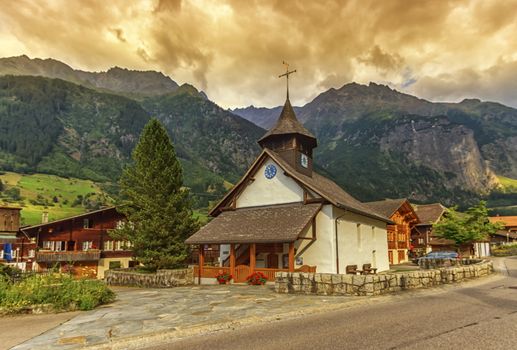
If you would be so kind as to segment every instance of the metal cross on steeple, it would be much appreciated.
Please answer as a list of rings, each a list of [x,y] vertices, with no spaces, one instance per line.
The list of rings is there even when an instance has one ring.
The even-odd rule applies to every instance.
[[[289,75],[296,72],[296,70],[289,71],[289,65],[287,62],[283,61],[283,63],[286,67],[286,73],[279,75],[279,79],[280,78],[285,76],[286,77],[287,89],[287,100],[289,100]]]

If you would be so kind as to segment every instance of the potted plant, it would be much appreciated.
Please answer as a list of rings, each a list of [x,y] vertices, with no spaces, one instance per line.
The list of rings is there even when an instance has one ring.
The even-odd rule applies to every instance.
[[[267,279],[265,275],[261,272],[254,272],[247,277],[247,283],[251,285],[264,285],[267,281]]]
[[[215,277],[219,284],[226,284],[233,279],[233,277],[230,273],[226,272],[223,272],[221,269]]]

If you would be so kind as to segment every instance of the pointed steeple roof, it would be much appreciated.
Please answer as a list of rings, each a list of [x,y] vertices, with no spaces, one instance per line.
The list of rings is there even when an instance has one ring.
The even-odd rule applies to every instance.
[[[276,123],[262,138],[258,140],[258,143],[262,145],[263,141],[270,137],[275,135],[279,135],[298,134],[305,137],[309,139],[313,142],[313,147],[317,146],[317,141],[316,137],[303,126],[298,120],[296,116],[292,106],[288,98],[287,98],[283,108],[279,117]]]

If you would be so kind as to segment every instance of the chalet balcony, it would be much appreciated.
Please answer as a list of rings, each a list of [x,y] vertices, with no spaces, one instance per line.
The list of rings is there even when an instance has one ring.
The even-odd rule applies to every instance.
[[[62,251],[58,252],[50,251],[40,251],[36,252],[35,260],[39,263],[58,262],[65,262],[88,261],[96,261],[100,259],[101,253],[99,250],[90,250],[88,251]]]

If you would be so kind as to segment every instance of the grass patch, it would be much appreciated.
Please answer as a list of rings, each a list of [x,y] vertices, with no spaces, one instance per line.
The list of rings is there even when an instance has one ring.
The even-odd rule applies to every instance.
[[[41,305],[51,305],[53,310],[57,311],[82,310],[90,310],[99,305],[111,302],[115,299],[115,294],[102,281],[82,279],[77,280],[68,275],[55,273],[57,274],[31,275],[19,281],[15,281],[6,276],[0,276],[0,308],[5,313],[18,313],[30,307]]]
[[[501,184],[502,185],[505,192],[517,192],[517,179],[514,179],[502,176],[498,176],[498,179]]]
[[[27,225],[31,225],[41,223],[41,216],[44,211],[48,212],[50,221],[61,219],[67,217],[78,215],[87,211],[94,209],[96,205],[109,205],[113,203],[113,199],[101,189],[100,185],[92,181],[72,178],[65,178],[53,175],[41,174],[22,174],[10,172],[6,172],[0,175],[0,180],[6,185],[7,189],[19,189],[19,198],[9,198],[5,191],[0,194],[0,204],[5,204],[22,207],[22,224]]]
[[[516,244],[500,245],[502,246],[494,247],[492,249],[492,255],[495,256],[499,257],[504,256],[517,256],[517,242]]]

